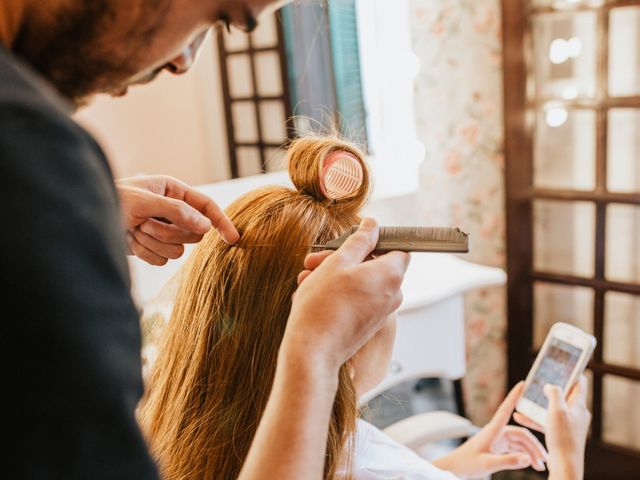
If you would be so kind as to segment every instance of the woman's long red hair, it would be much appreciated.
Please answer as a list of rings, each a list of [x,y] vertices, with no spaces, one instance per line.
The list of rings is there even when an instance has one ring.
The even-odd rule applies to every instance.
[[[209,233],[190,257],[159,352],[148,379],[146,394],[139,410],[141,424],[164,479],[236,479],[245,459],[271,390],[278,352],[285,328],[298,275],[311,245],[327,241],[338,236],[360,220],[358,214],[369,193],[369,176],[362,152],[353,145],[332,137],[307,137],[294,141],[288,151],[289,173],[297,190],[280,187],[266,187],[243,196],[230,206],[227,213],[242,235],[237,246],[227,246],[217,233]],[[347,367],[343,366],[332,414],[326,453],[325,479],[333,478],[348,438],[354,433],[358,411],[357,397]],[[365,171],[363,185],[350,198],[334,201],[324,197],[318,181],[323,159],[334,150],[344,150],[356,156]]]

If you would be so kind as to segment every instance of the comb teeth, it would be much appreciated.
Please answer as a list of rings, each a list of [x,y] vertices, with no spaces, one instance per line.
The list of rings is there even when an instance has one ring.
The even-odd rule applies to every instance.
[[[444,227],[381,227],[380,235],[387,241],[410,241],[417,240],[453,242],[465,241],[468,235],[458,228]]]
[[[422,252],[438,252],[465,253],[469,252],[468,241],[468,234],[455,227],[381,227],[378,242],[374,251],[383,252],[391,251]],[[347,233],[323,246],[313,246],[319,248],[338,249],[348,237],[357,230],[359,226],[353,226]]]
[[[321,174],[320,183],[321,189],[324,195],[329,199],[338,200],[346,198],[356,193],[362,184],[363,178],[363,172],[362,167],[355,156],[350,153],[341,150],[337,150],[328,155],[324,160]]]

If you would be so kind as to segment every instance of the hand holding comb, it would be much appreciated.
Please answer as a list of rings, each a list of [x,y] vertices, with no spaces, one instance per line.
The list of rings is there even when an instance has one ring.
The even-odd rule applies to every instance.
[[[433,252],[468,253],[469,249],[468,242],[468,234],[455,227],[401,227],[386,226],[380,227],[379,240],[373,252],[403,251],[408,252]],[[345,240],[357,230],[359,226],[353,226],[342,236],[328,242],[324,245],[311,245],[315,249],[336,250],[343,244]]]

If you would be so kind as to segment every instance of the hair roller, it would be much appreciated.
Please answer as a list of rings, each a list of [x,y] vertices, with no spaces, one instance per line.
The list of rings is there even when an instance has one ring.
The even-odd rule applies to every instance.
[[[301,194],[309,196],[325,206],[335,208],[341,211],[358,211],[367,200],[370,190],[370,175],[364,154],[356,145],[334,136],[302,137],[295,140],[290,144],[287,152],[289,173],[292,181],[296,188]]]
[[[319,175],[320,175],[319,182],[321,191],[328,199],[337,200],[348,198],[357,194],[362,184],[364,176],[362,166],[356,157],[352,154],[343,150],[335,150],[324,159]]]

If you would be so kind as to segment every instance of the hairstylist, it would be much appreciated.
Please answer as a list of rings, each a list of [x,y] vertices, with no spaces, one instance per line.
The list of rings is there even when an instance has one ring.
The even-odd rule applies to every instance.
[[[147,83],[163,70],[178,74],[187,72],[207,31],[213,24],[224,23],[252,29],[261,10],[282,3],[266,0],[5,0],[0,3],[0,170],[3,182],[0,206],[4,226],[0,240],[3,304],[5,314],[0,335],[6,374],[4,429],[8,438],[4,477],[28,479],[154,479],[158,474],[135,422],[134,410],[142,392],[139,320],[129,292],[126,251],[156,265],[181,255],[184,243],[197,242],[213,226],[231,244],[239,235],[214,202],[179,181],[168,177],[125,179],[115,186],[106,158],[94,139],[69,118],[70,113],[98,91],[123,96],[130,85]],[[272,394],[241,478],[321,479],[328,421],[340,365],[381,326],[384,318],[400,304],[400,285],[409,257],[396,252],[363,264],[376,241],[377,227],[366,221],[359,232],[335,254],[308,257],[282,346]]]

